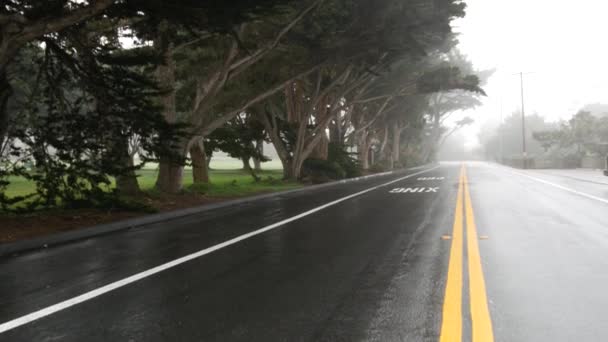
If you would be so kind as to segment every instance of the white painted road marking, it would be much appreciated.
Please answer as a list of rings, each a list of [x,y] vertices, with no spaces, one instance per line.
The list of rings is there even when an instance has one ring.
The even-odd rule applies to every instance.
[[[426,187],[417,187],[415,188],[397,188],[393,189],[388,193],[436,193],[439,191],[439,187],[428,188]]]
[[[432,181],[441,180],[445,180],[445,177],[421,177],[416,180],[421,181]]]
[[[510,170],[507,171],[536,181],[542,183],[546,184],[574,194],[598,201],[604,203],[608,204],[608,199],[603,198],[588,194],[551,182],[535,177],[522,173]]]
[[[20,317],[4,323],[0,324],[0,334],[5,332],[76,305],[107,293],[130,284],[198,258],[234,244],[277,228],[347,200],[400,181],[437,169],[440,166],[435,167],[411,174],[397,179],[347,196],[307,211],[295,216],[229,240],[219,244],[182,257],[115,282],[109,284],[94,290]]]

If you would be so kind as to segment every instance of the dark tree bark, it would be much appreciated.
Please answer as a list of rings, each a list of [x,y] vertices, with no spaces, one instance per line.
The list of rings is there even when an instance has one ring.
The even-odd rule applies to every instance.
[[[13,94],[13,90],[6,76],[6,72],[0,72],[0,143],[4,138],[8,131],[9,122],[8,101]]]
[[[192,160],[193,176],[193,184],[209,184],[209,174],[208,170],[207,157],[203,142],[194,144],[190,149],[190,155]]]
[[[292,164],[292,159],[288,151],[284,141],[280,137],[278,125],[276,119],[272,114],[268,114],[261,112],[257,115],[263,124],[268,135],[277,153],[283,167],[283,179],[294,179],[293,169]]]
[[[254,166],[254,170],[257,171],[261,171],[261,162],[260,160],[256,158],[252,158],[253,160]]]
[[[388,147],[390,139],[389,129],[388,124],[385,123],[384,126],[383,132],[382,139],[379,152],[378,152],[380,160],[388,162],[388,167],[392,170],[394,166],[392,152],[392,145],[390,149]]]
[[[260,155],[263,155],[264,151],[263,144],[263,140],[259,140],[261,141],[256,141],[256,149]],[[261,166],[261,162],[259,159],[255,158],[253,158],[254,163],[254,167],[255,171],[260,171],[262,170]]]
[[[430,140],[427,144],[424,152],[423,153],[423,161],[427,162],[434,158],[434,155],[437,151],[437,146],[441,137],[441,115],[438,111],[433,114],[433,126],[431,135]]]
[[[183,167],[167,157],[164,159],[161,157],[159,165],[159,173],[157,179],[156,185],[157,189],[162,192],[173,193],[178,193],[182,189],[183,171]]]
[[[310,156],[312,158],[324,160],[328,160],[329,152],[329,141],[328,137],[324,134],[323,135],[319,140],[319,142],[313,150],[313,151]]]
[[[250,158],[248,157],[242,157],[241,160],[243,164],[243,165],[242,169],[249,172],[253,169],[252,168],[250,162]]]
[[[344,141],[343,140],[343,135],[341,131],[341,124],[339,118],[334,119],[329,125],[329,141],[336,144],[343,145]]]
[[[255,182],[259,182],[261,180],[259,176],[257,175],[255,170],[251,167],[250,162],[250,158],[246,157],[244,157],[243,159],[242,157],[243,166],[243,170],[247,171],[252,177],[253,178]]]
[[[363,133],[361,138],[359,139],[358,140],[357,148],[358,152],[358,159],[362,169],[364,170],[368,170],[370,166],[370,156],[369,158],[370,152],[369,154],[370,148],[370,142],[367,136],[367,133]]]
[[[391,161],[391,168],[394,168],[396,163],[397,165],[400,161],[400,157],[401,137],[401,129],[398,125],[394,125],[392,131],[393,129],[392,136],[392,141],[391,154],[392,152]]]
[[[162,112],[165,119],[168,123],[175,123],[177,119],[176,110],[175,87],[176,79],[175,77],[176,67],[171,44],[168,37],[169,31],[168,24],[164,22],[159,25],[159,32],[154,44],[156,49],[162,54],[164,63],[158,66],[156,70],[156,76],[160,88],[166,91],[161,97],[160,101],[163,108]],[[160,156],[159,174],[156,183],[156,188],[162,192],[173,193],[177,193],[182,190],[183,176],[183,166],[178,159],[185,157],[187,150],[187,142],[182,142],[173,152],[174,155],[168,156]]]
[[[117,147],[117,151],[114,153],[119,153],[120,157],[120,161],[121,165],[129,170],[123,174],[116,177],[116,187],[119,194],[126,196],[135,197],[141,193],[135,170],[133,169],[134,165],[133,159],[129,153],[128,148],[128,144],[124,143]]]

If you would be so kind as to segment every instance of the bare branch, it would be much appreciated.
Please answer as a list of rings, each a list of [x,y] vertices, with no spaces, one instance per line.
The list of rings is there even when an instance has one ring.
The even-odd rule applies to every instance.
[[[68,27],[77,23],[82,22],[95,16],[101,13],[112,5],[117,0],[91,0],[91,4],[87,6],[76,9],[64,16],[56,18],[45,18],[32,23],[32,25],[25,27],[22,32],[15,37],[18,44],[26,43],[46,34],[60,31]]]
[[[4,26],[5,25],[9,23],[16,23],[24,25],[25,25],[29,22],[25,16],[18,14],[13,14],[11,15],[0,15],[0,25]]]
[[[319,64],[273,87],[251,99],[237,109],[227,113],[216,119],[207,125],[201,124],[194,128],[194,132],[201,132],[200,134],[204,136],[209,134],[229,121],[237,115],[252,106],[266,99],[280,91],[294,80],[305,76],[313,72],[319,68],[321,64]]]
[[[349,136],[358,134],[359,133],[367,129],[372,126],[380,116],[386,112],[385,110],[388,105],[394,98],[395,97],[390,97],[385,100],[383,104],[378,110],[371,120],[361,127],[358,128],[349,134]],[[395,108],[396,107],[391,107],[391,110]]]
[[[233,78],[261,59],[267,54],[277,47],[280,42],[285,35],[290,32],[293,28],[298,23],[307,15],[326,0],[316,0],[309,6],[303,10],[279,32],[272,42],[265,46],[255,51],[254,53],[235,62],[230,67],[230,78]]]
[[[196,38],[178,45],[173,48],[173,52],[176,52],[187,47],[213,37],[213,34],[209,33],[204,33],[206,34],[201,35]]]

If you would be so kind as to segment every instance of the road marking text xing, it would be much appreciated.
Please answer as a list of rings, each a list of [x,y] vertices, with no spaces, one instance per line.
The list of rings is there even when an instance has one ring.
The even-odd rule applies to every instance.
[[[415,188],[396,188],[391,190],[390,193],[437,193],[439,189],[439,187],[428,188],[426,187],[417,187]]]

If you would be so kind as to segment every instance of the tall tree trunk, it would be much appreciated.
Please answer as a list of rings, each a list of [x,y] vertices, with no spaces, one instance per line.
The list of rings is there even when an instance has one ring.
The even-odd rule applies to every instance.
[[[292,162],[291,160],[285,160],[281,159],[281,160],[283,167],[283,179],[286,180],[292,180],[296,179],[295,174],[294,176]]]
[[[437,144],[439,144],[439,140],[441,137],[441,128],[440,130],[441,124],[441,116],[439,112],[435,112],[433,119],[433,127],[430,142],[429,140],[423,155],[423,162],[427,162],[431,160],[436,152],[437,148]]]
[[[312,152],[310,157],[317,159],[324,160],[328,160],[329,148],[328,150],[329,145],[329,141],[325,133],[322,133],[323,135],[319,142]]]
[[[387,151],[387,147],[389,138],[389,131],[388,126],[387,124],[383,125],[385,126],[383,130],[383,135],[381,143],[379,152],[382,157],[383,158],[384,158]]]
[[[253,169],[252,168],[250,164],[250,158],[248,157],[242,157],[241,160],[243,164],[243,168],[242,169],[248,172],[249,172]]]
[[[389,129],[388,124],[384,124],[383,134],[379,152],[379,157],[382,161],[387,162],[390,169],[394,169],[394,165],[392,153],[392,143],[390,148],[388,147],[390,139]]]
[[[292,175],[294,180],[299,180],[302,176],[302,167],[304,163],[323,142],[327,142],[327,136],[323,133],[319,133],[313,137],[308,137],[305,130],[307,125],[301,121],[299,132],[296,141],[296,147],[293,152],[293,160],[291,164],[292,168]],[[327,152],[324,156],[319,156],[323,158],[327,159]],[[325,145],[325,150],[328,148]],[[319,157],[318,153],[316,157]]]
[[[7,76],[5,71],[0,71],[0,143],[5,138],[8,131],[9,121],[8,102],[13,93],[13,89],[8,81]]]
[[[395,164],[399,164],[400,160],[401,152],[400,154],[401,142],[401,130],[399,126],[394,124],[393,128],[392,137],[392,141],[391,154],[392,152],[391,161],[391,168],[395,168]]]
[[[172,158],[168,157],[162,158],[161,156],[159,166],[159,172],[156,183],[156,188],[162,192],[171,193],[176,193],[180,192],[182,188],[183,174],[183,166],[178,164]]]
[[[162,107],[163,116],[168,123],[175,123],[177,119],[176,111],[175,92],[175,86],[176,82],[175,75],[176,66],[169,37],[169,29],[167,21],[163,21],[159,26],[158,31],[158,36],[154,42],[155,48],[162,54],[163,60],[163,64],[157,66],[156,75],[160,88],[165,91],[160,100]],[[156,183],[157,189],[163,192],[174,193],[181,191],[183,180],[183,166],[179,161],[180,158],[184,158],[187,151],[186,142],[181,142],[174,151],[172,155],[164,156],[160,156],[159,174]]]
[[[292,159],[288,151],[285,142],[281,138],[279,134],[279,130],[277,121],[275,117],[271,114],[267,114],[262,112],[258,112],[258,117],[263,124],[268,135],[275,149],[283,167],[283,179],[294,179],[292,163]]]
[[[295,157],[293,161],[290,164],[290,168],[291,168],[289,172],[290,180],[294,180],[295,181],[299,180],[303,177],[302,172],[303,163],[305,162],[306,158],[304,158],[304,156],[300,154],[299,156]]]
[[[257,158],[252,158],[254,165],[254,170],[257,171],[261,171],[261,161]]]
[[[436,113],[434,116],[433,135],[435,143],[436,142],[438,142],[441,134],[440,127],[441,127],[441,123],[440,121],[441,117],[440,113]]]
[[[198,143],[194,143],[190,149],[190,155],[192,160],[193,176],[193,184],[209,184],[209,175],[207,161],[207,157],[204,145],[202,138]]]
[[[357,146],[358,155],[358,159],[362,169],[367,171],[370,167],[369,158],[369,154],[370,146],[369,141],[367,138],[366,134],[362,134],[362,136],[359,140]]]
[[[241,158],[241,159],[243,163],[243,170],[247,172],[251,175],[255,182],[259,182],[261,179],[256,173],[256,171],[252,168],[250,164],[250,159],[252,158],[246,157]]]
[[[255,147],[259,154],[262,155],[263,155],[264,151],[263,144],[263,140],[258,140],[260,141],[256,141],[256,145]],[[255,171],[260,171],[262,170],[261,165],[261,160],[256,158],[253,158],[254,163],[254,167]]]
[[[133,159],[128,150],[128,144],[125,140],[125,142],[120,144],[119,145],[114,153],[118,153],[120,156],[120,163],[125,169],[129,169],[125,173],[116,177],[116,188],[119,194],[126,196],[135,197],[141,193],[135,170],[133,169],[134,165]]]
[[[341,130],[341,121],[339,117],[335,119],[329,124],[329,141],[336,144],[343,145],[343,136]]]

